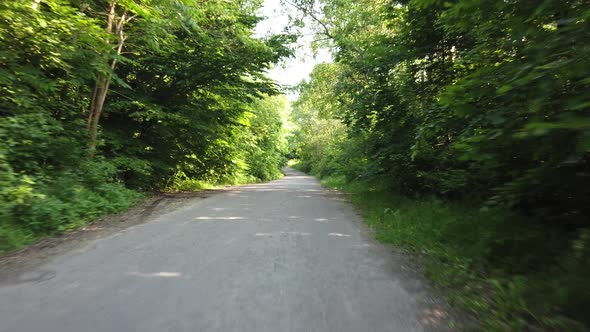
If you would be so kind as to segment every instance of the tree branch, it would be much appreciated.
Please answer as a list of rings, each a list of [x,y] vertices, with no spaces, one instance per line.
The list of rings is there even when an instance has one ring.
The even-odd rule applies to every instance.
[[[323,34],[327,36],[328,38],[333,40],[334,38],[326,24],[319,19],[316,14],[304,7],[294,2],[292,2],[288,0],[282,0],[286,3],[290,5],[300,11],[306,16],[310,17],[310,18],[321,26],[323,30]]]

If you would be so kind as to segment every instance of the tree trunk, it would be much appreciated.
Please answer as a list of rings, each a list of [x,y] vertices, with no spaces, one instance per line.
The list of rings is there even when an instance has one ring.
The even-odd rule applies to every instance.
[[[106,74],[99,74],[96,80],[90,103],[87,125],[89,133],[89,152],[91,159],[96,151],[99,121],[103,110],[105,100],[108,93],[112,75],[108,73]],[[116,10],[117,0],[111,0],[108,8],[106,30],[108,34],[114,34],[117,38],[116,53],[120,56],[126,38],[123,32],[123,25],[127,22],[126,13],[117,18]],[[117,59],[113,59],[110,65],[112,71],[116,68]]]

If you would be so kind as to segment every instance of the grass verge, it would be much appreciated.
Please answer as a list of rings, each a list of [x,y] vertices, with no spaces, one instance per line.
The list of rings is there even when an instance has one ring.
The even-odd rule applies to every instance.
[[[105,183],[90,189],[80,185],[63,188],[58,192],[48,190],[43,194],[37,193],[19,201],[17,200],[10,201],[11,205],[5,204],[5,208],[0,210],[0,216],[4,218],[0,222],[0,255],[23,247],[48,236],[62,233],[82,227],[90,221],[106,215],[121,212],[140,202],[146,195],[126,188],[120,184],[114,183]]]
[[[383,190],[377,186],[360,182],[347,183],[344,177],[334,176],[322,179],[322,185],[350,193],[352,202],[362,211],[363,217],[379,241],[392,244],[420,254],[424,259],[426,273],[435,285],[445,290],[451,303],[471,314],[480,322],[482,331],[586,331],[590,321],[586,311],[590,304],[589,286],[590,270],[588,262],[590,233],[586,230],[578,230],[574,233],[544,225],[535,224],[501,210],[482,210],[474,206],[454,204],[435,199],[411,199]]]
[[[63,233],[80,228],[91,221],[107,215],[121,212],[130,208],[143,201],[149,194],[129,189],[119,183],[100,183],[94,186],[82,185],[78,179],[74,178],[69,181],[56,181],[50,185],[40,186],[35,187],[35,183],[29,183],[28,187],[16,187],[6,194],[0,191],[0,255],[22,248],[49,236]],[[238,174],[221,179],[217,184],[181,176],[177,177],[164,191],[169,192],[187,192],[220,188],[226,185],[235,185],[261,182],[261,180],[249,175]],[[267,175],[265,182],[281,177],[282,173],[277,171]]]

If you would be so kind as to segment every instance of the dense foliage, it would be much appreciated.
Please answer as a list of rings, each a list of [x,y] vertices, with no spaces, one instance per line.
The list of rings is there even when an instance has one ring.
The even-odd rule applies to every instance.
[[[17,0],[0,2],[0,251],[16,247],[41,235],[66,230],[98,215],[123,209],[141,197],[137,192],[165,189],[191,189],[189,182],[197,180],[210,183],[233,182],[277,177],[283,154],[281,111],[286,103],[273,95],[277,93],[276,85],[265,77],[264,71],[291,52],[286,46],[292,39],[286,35],[274,35],[261,39],[253,38],[253,30],[260,18],[255,13],[261,1],[141,0]]]
[[[570,319],[589,322],[579,308],[589,306],[590,288],[572,276],[588,276],[590,267],[589,225],[590,207],[590,46],[590,4],[586,1],[571,0],[517,1],[462,0],[450,1],[426,0],[395,1],[375,0],[350,1],[346,0],[321,1],[300,0],[296,2],[303,15],[312,11],[320,40],[327,38],[335,59],[334,63],[317,66],[309,81],[300,86],[301,96],[294,106],[293,121],[299,125],[293,147],[301,160],[301,168],[323,176],[345,176],[348,181],[364,181],[377,185],[377,189],[422,199],[429,197],[458,201],[478,209],[511,212],[498,222],[481,221],[482,227],[453,227],[476,240],[477,254],[457,257],[475,271],[482,271],[497,278],[506,290],[516,283],[525,285],[515,297],[524,302],[518,317],[495,317],[510,326],[499,325],[498,329],[522,329],[529,324],[555,327]],[[561,286],[540,283],[541,276],[561,281]],[[431,238],[442,246],[452,246],[452,238]],[[547,303],[540,305],[533,292],[544,292]],[[431,223],[441,234],[450,234]]]

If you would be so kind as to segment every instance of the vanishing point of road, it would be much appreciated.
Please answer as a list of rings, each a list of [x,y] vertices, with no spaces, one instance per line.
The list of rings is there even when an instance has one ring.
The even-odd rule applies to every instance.
[[[444,310],[431,299],[432,294],[414,274],[405,272],[402,258],[391,250],[374,242],[343,195],[324,189],[314,178],[287,168],[285,178],[268,183],[233,187],[204,199],[196,199],[185,206],[58,256],[36,268],[38,279],[0,285],[0,332],[13,332],[248,331],[398,331],[447,331]]]

